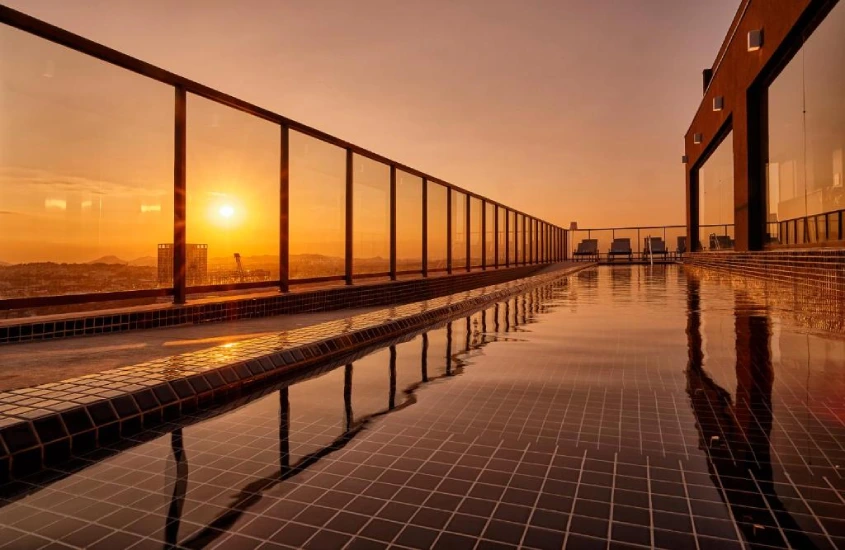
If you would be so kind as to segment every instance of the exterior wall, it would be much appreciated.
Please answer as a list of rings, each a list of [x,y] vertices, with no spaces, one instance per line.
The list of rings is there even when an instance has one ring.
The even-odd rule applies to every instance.
[[[734,156],[734,212],[736,251],[762,250],[765,212],[765,156],[766,144],[761,113],[766,113],[761,94],[754,88],[760,86],[763,79],[777,69],[800,44],[800,30],[813,23],[814,14],[825,13],[839,0],[744,0],[740,6],[714,65],[712,78],[685,138],[688,243],[694,242],[693,227],[698,225],[698,199],[697,170],[715,148],[730,124],[733,130]],[[747,32],[762,28],[764,37],[762,49],[752,52],[747,51]],[[713,98],[724,96],[724,108],[720,111],[713,111]],[[694,144],[694,135],[701,133],[703,138],[700,144]]]
[[[785,249],[756,252],[707,252],[687,254],[684,258],[684,266],[689,269],[703,269],[706,277],[727,278],[735,288],[740,289],[762,302],[774,305],[789,315],[801,325],[827,331],[845,331],[845,248],[816,248],[812,249]]]
[[[845,249],[823,249],[810,249],[778,250],[758,252],[713,252],[688,254],[684,259],[684,264],[723,271],[748,277],[764,279],[774,282],[807,287],[809,289],[835,292],[845,303]]]

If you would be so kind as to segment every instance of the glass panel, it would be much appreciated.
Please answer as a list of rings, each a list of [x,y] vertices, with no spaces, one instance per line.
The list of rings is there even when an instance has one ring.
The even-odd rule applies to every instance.
[[[526,247],[528,242],[526,235],[527,224],[524,215],[518,213],[516,221],[517,225],[517,262],[523,265],[526,261],[527,255]]]
[[[486,202],[484,210],[485,214],[485,266],[495,266],[495,246],[496,240],[495,223],[495,205]]]
[[[290,131],[289,147],[290,151],[290,278],[295,279],[342,275],[345,271],[345,217],[346,151],[338,147],[295,131]]]
[[[733,224],[733,213],[734,209],[733,194],[734,177],[733,170],[733,135],[731,130],[698,171],[699,199],[699,221],[700,229],[710,225]],[[723,228],[705,232],[706,237],[701,241],[701,249],[728,249],[733,248],[733,240],[725,237]]]
[[[505,256],[507,235],[505,231],[506,219],[507,211],[501,207],[497,207],[498,231],[497,237],[498,241],[498,252],[497,265],[501,266],[505,264]]]
[[[536,259],[536,246],[535,248],[536,236],[535,222],[532,218],[527,218],[527,252],[528,256],[527,259],[528,263],[534,263]]]
[[[397,271],[420,270],[422,263],[422,179],[401,171],[397,171],[396,178],[396,197]]]
[[[187,220],[188,264],[186,273],[188,286],[207,284],[227,284],[279,280],[279,197],[280,129],[277,125],[212,101],[189,94],[187,100]]]
[[[427,253],[429,270],[443,269],[447,268],[447,229],[446,225],[447,215],[447,187],[428,181],[427,186],[428,218],[427,227],[428,231],[427,240],[428,248]]]
[[[803,61],[803,53],[799,53],[785,68],[769,88],[769,112],[768,116],[769,134],[769,163],[767,169],[768,222],[793,220],[806,215],[807,211],[804,200],[805,192],[805,177],[803,131],[803,85],[802,81]]]
[[[517,244],[516,235],[517,228],[516,225],[516,214],[512,211],[507,211],[508,223],[508,240],[509,244],[508,257],[508,261],[509,265],[513,265],[516,261],[517,257],[516,242]]]
[[[147,289],[171,286],[172,268],[158,273],[158,245],[173,240],[173,145],[174,89],[7,26],[0,26],[0,140],[0,298],[10,298]]]
[[[843,152],[845,148],[845,66],[841,55],[835,55],[831,52],[845,52],[845,4],[839,2],[807,40],[803,49],[803,71],[804,92],[806,171],[806,198],[807,216],[845,209],[845,185],[843,181]],[[819,224],[811,242],[820,242],[826,240],[826,233]]]
[[[362,274],[369,273],[384,273],[390,270],[390,166],[359,155],[353,154],[353,272]]]
[[[470,197],[470,248],[471,266],[476,267],[482,265],[482,215],[483,217],[482,201],[475,197]]]
[[[845,46],[845,6],[839,3],[806,40],[804,45],[777,77],[768,90],[769,116],[768,215],[768,222],[790,220],[841,210],[845,205],[845,187],[843,183],[843,153],[845,143],[845,66],[829,52],[842,51]],[[793,235],[779,236],[783,242],[820,242],[828,239],[826,228],[810,221],[805,225],[803,221],[796,225],[797,239]],[[770,235],[770,241],[777,237]]]
[[[828,240],[841,240],[842,236],[839,231],[841,214],[840,212],[836,212],[828,215]]]
[[[452,226],[452,265],[454,270],[465,269],[466,263],[466,205],[467,197],[465,193],[452,190],[451,194],[452,206],[451,204]]]

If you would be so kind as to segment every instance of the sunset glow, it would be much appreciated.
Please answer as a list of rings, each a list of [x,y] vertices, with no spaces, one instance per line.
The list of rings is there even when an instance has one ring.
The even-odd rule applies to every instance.
[[[231,218],[234,214],[234,208],[230,205],[226,204],[221,206],[218,211],[220,216],[224,218]]]

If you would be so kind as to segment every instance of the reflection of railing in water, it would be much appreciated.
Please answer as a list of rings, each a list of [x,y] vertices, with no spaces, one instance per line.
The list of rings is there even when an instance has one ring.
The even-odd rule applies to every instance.
[[[480,332],[472,330],[473,316],[464,318],[467,329],[466,348],[453,354],[453,322],[446,323],[446,369],[443,375],[430,377],[428,371],[429,342],[427,333],[421,334],[420,379],[403,390],[405,398],[400,404],[396,405],[396,372],[397,350],[395,345],[389,346],[388,364],[389,380],[388,407],[355,420],[352,408],[353,364],[345,364],[343,393],[345,415],[343,433],[323,448],[302,458],[294,465],[290,466],[290,409],[287,386],[279,391],[280,399],[280,471],[248,484],[235,498],[233,503],[204,529],[185,541],[179,542],[180,547],[191,548],[203,548],[220,536],[250,507],[259,502],[262,493],[304,470],[325,456],[344,447],[363,429],[376,419],[416,403],[416,391],[428,383],[462,373],[466,364],[461,356],[484,347],[494,340],[486,337],[486,313],[492,308],[497,324],[499,317],[499,304],[482,311]],[[536,314],[543,311],[541,302],[552,297],[552,293],[544,288],[513,298],[514,303],[522,302],[521,320],[518,305],[515,309],[514,322],[510,323],[509,308],[510,301],[504,302],[504,331],[516,330],[519,325],[532,322]],[[178,518],[167,518],[172,523],[178,523]],[[457,362],[457,368],[452,368],[452,361]]]
[[[552,296],[552,287],[563,288],[564,282],[555,281],[481,310],[471,316],[438,323],[427,328],[429,332],[445,327],[445,372],[441,369],[444,363],[438,361],[438,372],[433,374],[429,333],[421,331],[398,338],[388,350],[387,359],[391,381],[387,407],[356,419],[352,408],[355,362],[384,346],[377,346],[338,359],[331,363],[294,376],[271,386],[253,388],[253,393],[237,401],[201,412],[179,420],[178,425],[169,435],[170,450],[165,475],[167,481],[164,492],[168,499],[166,510],[166,528],[161,532],[165,548],[185,547],[200,548],[210,545],[247,510],[261,500],[263,492],[298,474],[331,453],[343,447],[371,422],[377,418],[411,406],[416,402],[418,389],[431,382],[461,374],[473,352],[500,338],[486,333],[487,328],[495,323],[505,333],[518,331],[526,324],[533,322],[536,312],[545,311],[544,300]],[[278,433],[279,437],[278,470],[243,487],[224,511],[188,540],[178,541],[178,533],[186,505],[191,501],[186,499],[189,480],[189,457],[183,435],[184,427],[230,412],[271,393],[278,395],[279,405]],[[291,385],[326,373],[344,367],[343,384],[344,415],[340,435],[323,447],[295,460],[291,443],[292,417],[289,389]],[[421,349],[418,381],[401,389],[397,388],[396,365],[398,353],[396,344],[413,341],[419,335]],[[21,484],[15,488],[16,494],[3,494],[0,509],[29,494],[36,494],[45,487]],[[150,439],[143,436],[122,441],[108,449],[112,454],[135,446]],[[55,483],[79,471],[99,464],[87,462],[67,471],[63,470],[51,483]],[[457,342],[464,334],[463,325],[469,327],[469,347]],[[491,314],[495,316],[495,322],[488,318]]]
[[[688,319],[687,323],[688,361],[686,371],[687,391],[699,434],[699,447],[706,452],[711,480],[746,540],[753,545],[759,544],[771,547],[818,548],[797,523],[776,493],[771,457],[771,432],[773,423],[772,394],[774,375],[770,350],[771,327],[767,311],[756,308],[742,307],[738,299],[736,309],[736,403],[732,402],[730,392],[718,385],[705,371],[701,319],[700,282],[690,277],[688,284]]]

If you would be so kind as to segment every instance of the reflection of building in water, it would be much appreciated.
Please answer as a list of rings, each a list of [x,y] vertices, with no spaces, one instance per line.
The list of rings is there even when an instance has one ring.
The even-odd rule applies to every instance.
[[[771,323],[767,310],[755,307],[740,296],[736,302],[736,392],[733,400],[729,391],[718,385],[704,369],[699,281],[691,277],[688,289],[688,315],[687,336],[688,340],[687,391],[699,434],[699,447],[707,453],[709,474],[721,498],[729,508],[743,536],[752,546],[763,545],[768,548],[816,548],[776,492],[772,462],[771,437],[773,422],[772,395],[774,376],[770,349]]]
[[[208,272],[208,244],[187,244],[186,257],[187,257],[186,272],[186,282],[187,286],[194,286],[206,284]],[[173,245],[169,243],[158,245],[157,267],[158,271],[158,281],[160,285],[171,285],[173,273]]]

